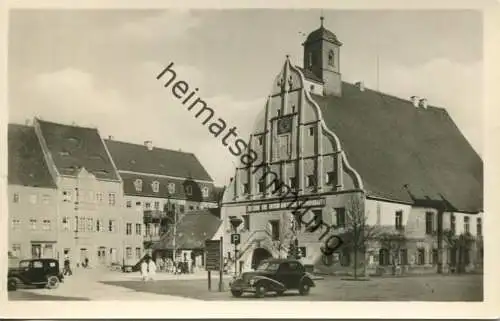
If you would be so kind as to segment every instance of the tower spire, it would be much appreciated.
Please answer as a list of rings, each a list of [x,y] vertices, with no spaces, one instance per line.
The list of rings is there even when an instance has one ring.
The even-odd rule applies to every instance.
[[[323,28],[324,19],[323,10],[321,10],[321,14],[320,19],[321,28]]]

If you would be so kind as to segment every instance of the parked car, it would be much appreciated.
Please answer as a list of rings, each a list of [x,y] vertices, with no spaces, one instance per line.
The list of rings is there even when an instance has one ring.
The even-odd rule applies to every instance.
[[[59,262],[54,259],[49,259],[44,258],[40,259],[20,260],[18,267],[12,267],[8,269],[8,291],[14,291],[21,285],[33,285],[42,288],[46,287],[50,289],[54,289],[58,287],[60,282],[63,282],[63,276],[59,268]]]
[[[230,282],[230,286],[231,292],[234,297],[238,297],[247,292],[254,293],[256,297],[264,297],[267,292],[275,292],[280,295],[289,290],[298,290],[301,295],[308,295],[311,287],[315,286],[311,276],[305,270],[304,266],[298,260],[284,259],[271,259],[262,261],[255,271],[242,273],[241,275]]]

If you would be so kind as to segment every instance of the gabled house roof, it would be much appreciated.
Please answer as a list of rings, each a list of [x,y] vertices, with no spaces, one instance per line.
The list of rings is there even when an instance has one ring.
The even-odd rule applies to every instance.
[[[119,171],[126,171],[168,176],[196,180],[213,181],[208,173],[194,154],[155,147],[151,150],[148,150],[147,146],[112,140],[104,140],[107,146]]]
[[[33,127],[29,126],[14,124],[8,124],[8,184],[47,188],[56,188],[56,185],[50,172],[34,129]]]
[[[75,126],[61,124],[39,120],[36,120],[51,157],[60,175],[75,176],[75,178],[83,167],[98,179],[113,180],[119,180],[119,177],[108,154],[104,144],[97,129]]]
[[[212,239],[222,223],[220,219],[220,208],[215,208],[213,209],[206,209],[195,211],[185,213],[177,224],[176,235],[176,249],[199,249],[204,248],[206,240]],[[159,243],[158,243],[153,246],[154,249],[173,249],[173,230],[171,227],[162,237]]]
[[[350,164],[360,175],[368,196],[413,204],[420,201],[445,200],[455,211],[476,212],[483,210],[483,162],[459,130],[445,109],[429,106],[427,108],[415,107],[412,102],[368,89],[361,91],[357,86],[343,82],[342,87],[342,97],[310,95],[319,104],[326,126],[337,135]]]

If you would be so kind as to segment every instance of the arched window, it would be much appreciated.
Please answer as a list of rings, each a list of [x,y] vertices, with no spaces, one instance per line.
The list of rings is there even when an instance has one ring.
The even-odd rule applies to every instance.
[[[308,67],[311,68],[313,64],[313,57],[312,52],[309,52],[308,55]]]
[[[328,56],[328,63],[330,66],[334,66],[335,64],[334,60],[335,56],[334,55],[334,51],[332,50],[330,50]]]
[[[385,266],[389,265],[389,253],[388,249],[380,249],[379,252],[379,265],[381,266]]]

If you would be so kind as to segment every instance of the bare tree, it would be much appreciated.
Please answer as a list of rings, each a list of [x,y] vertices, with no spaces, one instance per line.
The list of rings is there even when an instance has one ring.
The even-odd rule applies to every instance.
[[[356,280],[358,276],[357,272],[361,262],[363,265],[364,273],[365,277],[367,273],[366,264],[366,253],[370,242],[377,234],[377,230],[376,226],[367,224],[367,213],[365,212],[364,201],[364,196],[360,195],[353,195],[348,200],[346,208],[346,216],[345,227],[346,231],[344,239],[344,246],[348,246],[353,252],[353,258],[354,262],[353,267],[353,275]],[[359,256],[360,252],[364,261],[360,262]]]
[[[407,241],[406,237],[403,230],[393,230],[389,231],[386,231],[382,233],[377,237],[382,247],[388,250],[392,265],[392,274],[395,275],[396,273],[396,268],[399,262],[398,258],[401,251],[401,249],[405,248]]]

